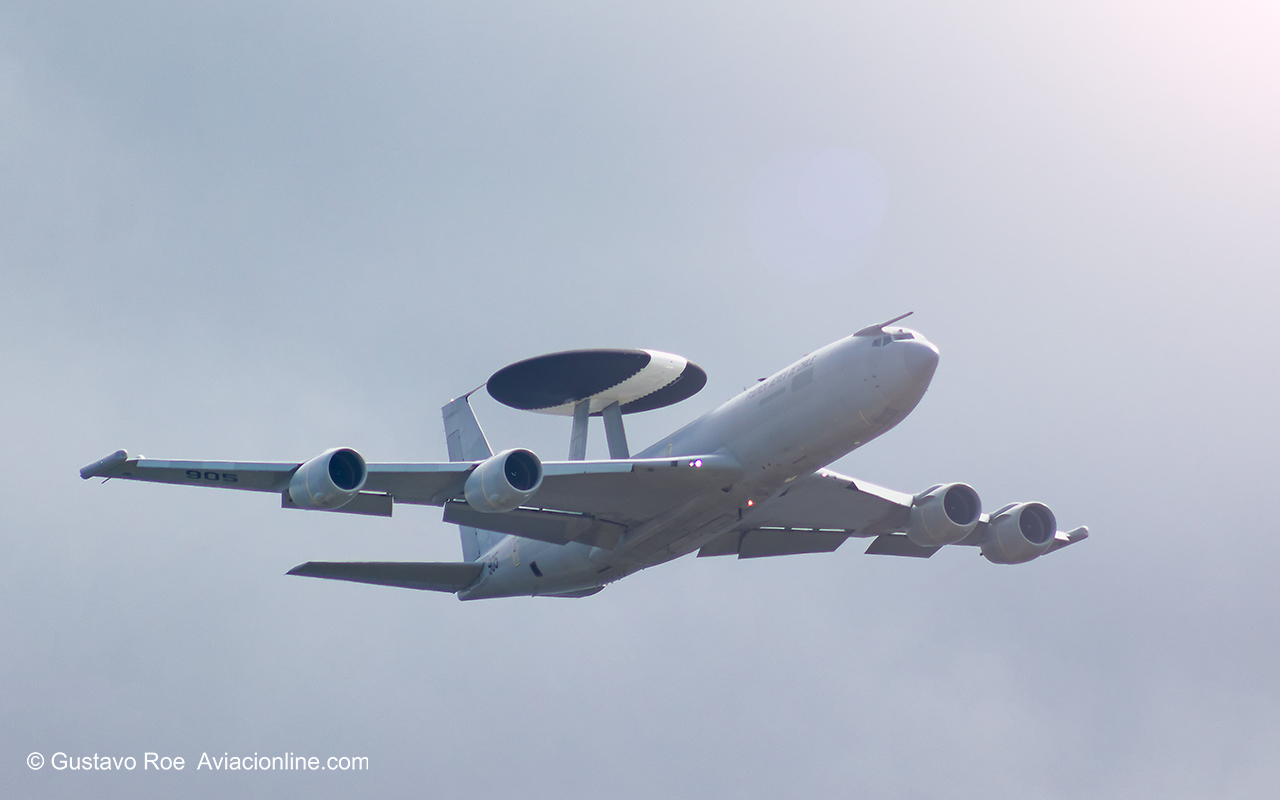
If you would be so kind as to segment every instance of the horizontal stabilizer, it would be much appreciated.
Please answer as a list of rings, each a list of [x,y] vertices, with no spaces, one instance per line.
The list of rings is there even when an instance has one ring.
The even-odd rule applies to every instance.
[[[480,563],[426,562],[307,562],[290,570],[287,574],[407,588],[454,593],[469,586],[477,580],[484,565]]]

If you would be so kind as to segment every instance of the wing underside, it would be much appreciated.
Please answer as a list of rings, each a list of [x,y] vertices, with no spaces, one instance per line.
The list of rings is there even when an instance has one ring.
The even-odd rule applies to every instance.
[[[744,518],[741,524],[704,546],[698,553],[699,557],[737,555],[740,559],[808,553],[825,553],[834,551],[850,538],[876,537],[905,527],[912,500],[912,496],[824,470],[796,480],[791,486]]]
[[[608,540],[611,527],[632,525],[645,521],[709,489],[728,487],[741,477],[742,470],[730,457],[711,455],[694,458],[543,462],[544,482],[532,501],[534,511],[578,515],[573,519],[518,514],[501,523],[502,514],[479,514],[464,521],[460,517],[472,509],[458,510],[459,518],[448,521],[525,536],[511,527],[529,524],[529,537],[562,543],[581,539],[591,525],[600,522],[589,536]],[[283,507],[296,507],[288,493],[289,481],[302,462],[168,461],[130,455],[123,449],[81,469],[81,478],[95,477],[281,494]],[[452,501],[462,501],[466,478],[479,462],[448,462],[440,463],[369,463],[363,490],[349,503],[333,511],[390,516],[395,504],[445,506]],[[558,526],[564,529],[558,536],[547,532]]]
[[[737,555],[740,559],[808,553],[825,553],[834,551],[850,538],[872,538],[866,554],[929,558],[942,548],[917,545],[904,534],[914,497],[827,470],[822,470],[794,482],[792,487],[764,503],[737,526],[699,549],[699,557]],[[1088,538],[1088,528],[1080,527],[1068,532],[1058,531],[1046,554]],[[959,544],[978,545],[985,534],[988,517],[984,514],[974,532]]]

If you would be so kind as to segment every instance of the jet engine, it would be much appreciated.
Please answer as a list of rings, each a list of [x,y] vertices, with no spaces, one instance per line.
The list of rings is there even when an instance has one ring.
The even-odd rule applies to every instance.
[[[987,530],[980,544],[982,554],[991,562],[999,564],[1016,564],[1032,560],[1046,552],[1053,543],[1057,528],[1055,516],[1048,507],[1041,503],[1032,502],[1013,505],[1001,510],[989,521]]]
[[[969,535],[977,525],[981,511],[981,502],[975,490],[964,483],[952,483],[935,487],[920,495],[916,496],[911,507],[906,532],[911,541],[919,546],[932,547],[957,543]]]
[[[333,448],[302,464],[292,476],[288,490],[291,499],[299,508],[315,510],[331,510],[339,508],[354,499],[364,485],[367,475],[366,462],[357,451],[347,448]]]
[[[543,473],[541,461],[532,451],[521,449],[510,449],[497,454],[480,463],[469,475],[465,484],[464,493],[467,503],[477,511],[488,513],[506,512],[517,508],[530,499],[541,486]]]

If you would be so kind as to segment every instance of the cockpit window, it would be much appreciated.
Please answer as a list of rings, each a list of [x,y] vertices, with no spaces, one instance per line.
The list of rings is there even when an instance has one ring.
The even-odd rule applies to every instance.
[[[915,338],[913,334],[909,332],[898,332],[879,337],[873,341],[872,346],[877,347],[884,346],[893,341],[900,340],[910,340]]]

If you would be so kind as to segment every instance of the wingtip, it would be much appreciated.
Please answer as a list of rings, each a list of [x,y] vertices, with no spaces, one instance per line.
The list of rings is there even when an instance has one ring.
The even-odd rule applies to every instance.
[[[95,477],[101,476],[115,466],[128,460],[129,457],[127,451],[121,449],[84,467],[79,471],[81,478],[86,480]]]

